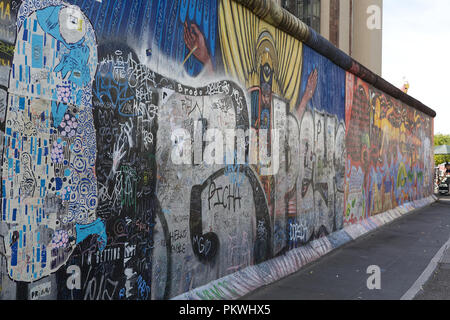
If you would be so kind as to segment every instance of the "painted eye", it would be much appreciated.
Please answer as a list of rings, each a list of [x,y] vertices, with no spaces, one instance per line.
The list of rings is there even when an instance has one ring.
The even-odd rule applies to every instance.
[[[67,43],[71,44],[79,42],[85,36],[87,32],[86,23],[86,18],[83,14],[78,7],[72,6],[67,6],[69,7],[62,8],[59,13],[59,23],[60,31],[61,35]]]

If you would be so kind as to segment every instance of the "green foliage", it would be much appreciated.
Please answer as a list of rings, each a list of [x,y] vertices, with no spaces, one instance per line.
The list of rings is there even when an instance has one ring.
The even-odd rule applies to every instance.
[[[446,162],[450,162],[450,155],[436,155],[434,156],[435,160],[435,165],[438,166],[441,164],[445,163]]]
[[[434,138],[435,140],[435,146],[448,145],[450,145],[450,135],[437,134]]]
[[[435,146],[448,145],[450,145],[450,135],[438,134],[434,137],[435,142]],[[434,156],[435,160],[435,165],[437,166],[441,164],[446,162],[450,162],[450,155],[436,155]]]

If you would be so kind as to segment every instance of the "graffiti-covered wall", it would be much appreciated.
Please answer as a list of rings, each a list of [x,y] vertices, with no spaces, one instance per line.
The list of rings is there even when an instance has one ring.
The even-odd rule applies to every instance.
[[[346,198],[345,223],[350,224],[355,223],[366,217],[384,212],[408,202],[426,197],[433,193],[432,186],[434,160],[432,160],[433,147],[433,122],[431,118],[395,99],[373,88],[351,74],[347,74],[347,80],[346,113],[348,126],[346,136],[347,160],[345,191]]]
[[[23,0],[0,0],[0,112],[2,144],[0,238],[0,299],[128,299],[133,300],[170,299],[247,268],[264,263],[391,209],[432,195],[432,117],[379,90],[233,0]],[[233,290],[231,284],[222,280],[209,298],[220,298],[221,290]]]

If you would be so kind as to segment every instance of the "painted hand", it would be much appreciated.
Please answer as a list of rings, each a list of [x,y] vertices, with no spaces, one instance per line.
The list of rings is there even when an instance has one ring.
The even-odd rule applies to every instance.
[[[210,58],[206,45],[205,39],[203,35],[196,24],[193,24],[189,27],[185,21],[184,35],[184,39],[187,46],[190,51],[196,48],[193,54],[198,60],[204,64],[206,64]]]
[[[311,100],[314,95],[315,92],[317,87],[318,77],[318,71],[319,70],[315,69],[314,70],[310,75],[308,79],[307,86],[305,92],[304,99],[308,100],[307,101]]]
[[[305,92],[303,96],[300,104],[297,110],[298,115],[300,119],[302,118],[305,111],[308,103],[312,98],[313,97],[317,87],[318,79],[318,71],[319,70],[315,69],[314,70],[309,76]]]
[[[114,176],[117,172],[117,170],[119,166],[121,161],[125,156],[127,152],[125,151],[124,150],[124,144],[117,142],[116,142],[114,146],[114,150],[112,155],[113,161],[113,165],[111,171],[111,176],[114,177]]]
[[[185,22],[184,33],[184,40],[188,48],[192,53],[204,66],[208,71],[208,72],[212,72],[212,65],[211,58],[208,51],[205,40],[204,36],[196,24],[191,24],[189,28],[187,22]]]

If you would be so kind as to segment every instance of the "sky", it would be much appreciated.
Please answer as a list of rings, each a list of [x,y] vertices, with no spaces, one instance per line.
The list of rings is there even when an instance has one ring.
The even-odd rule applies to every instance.
[[[409,94],[437,112],[437,116],[435,120],[435,133],[450,134],[450,100],[448,96],[450,92],[450,0],[384,0],[383,19],[383,77],[397,87],[401,87],[405,77],[410,84]]]

